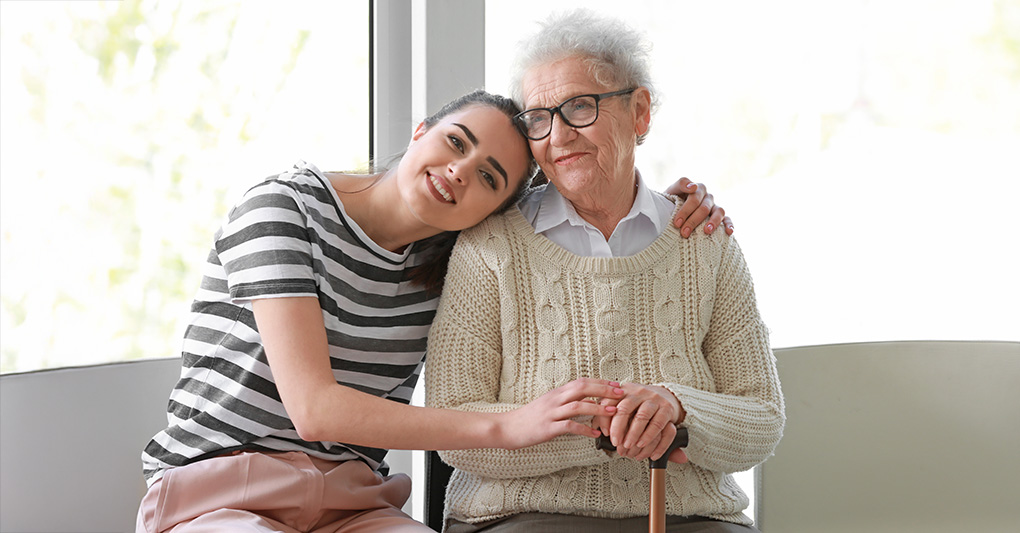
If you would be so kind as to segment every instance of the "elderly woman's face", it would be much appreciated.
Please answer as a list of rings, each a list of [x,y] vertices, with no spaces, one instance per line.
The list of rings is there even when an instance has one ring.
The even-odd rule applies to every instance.
[[[648,124],[648,108],[642,109],[648,91],[642,89],[633,95],[608,98],[598,102],[598,118],[592,125],[581,128],[573,128],[564,123],[560,115],[554,116],[551,133],[543,139],[530,141],[533,154],[546,175],[567,198],[575,202],[585,196],[598,200],[598,195],[613,195],[622,194],[634,185],[634,152],[637,134],[642,133]],[[523,78],[523,91],[526,109],[556,107],[568,99],[583,94],[597,94],[625,89],[629,87],[608,87],[596,82],[590,75],[582,59],[575,57],[568,58],[532,68]]]

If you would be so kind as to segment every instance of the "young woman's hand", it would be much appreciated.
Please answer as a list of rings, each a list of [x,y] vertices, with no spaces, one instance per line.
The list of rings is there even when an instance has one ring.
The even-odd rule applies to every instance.
[[[595,438],[600,434],[599,430],[577,420],[579,417],[612,416],[617,410],[616,406],[599,404],[602,399],[618,400],[624,397],[624,391],[617,382],[585,378],[580,378],[548,392],[524,406],[504,414],[504,418],[501,425],[501,440],[507,449],[516,449],[542,443],[560,435],[571,434]]]
[[[667,188],[665,192],[683,198],[684,202],[674,216],[673,225],[680,229],[683,237],[689,237],[697,226],[707,218],[708,220],[704,228],[705,234],[710,234],[721,225],[725,227],[726,234],[731,236],[734,230],[732,221],[725,213],[724,209],[714,203],[713,195],[709,194],[704,184],[695,184],[685,176]]]

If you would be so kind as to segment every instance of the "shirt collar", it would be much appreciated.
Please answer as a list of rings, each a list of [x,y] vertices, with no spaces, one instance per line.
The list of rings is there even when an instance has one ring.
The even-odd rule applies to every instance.
[[[536,233],[541,233],[559,225],[566,223],[576,226],[590,226],[576,211],[567,199],[560,193],[553,183],[549,182],[543,193],[537,215],[532,223]],[[634,203],[628,213],[620,222],[621,224],[630,220],[645,217],[654,225],[657,233],[661,233],[663,229],[663,222],[657,211],[652,191],[645,185],[639,171],[635,169],[637,190]]]
[[[654,226],[656,230],[656,234],[660,234],[664,229],[664,221],[656,207],[655,194],[652,190],[647,187],[643,180],[639,171],[635,169],[637,185],[637,191],[635,201],[630,212],[624,218],[621,222],[634,218],[643,217],[647,218]]]

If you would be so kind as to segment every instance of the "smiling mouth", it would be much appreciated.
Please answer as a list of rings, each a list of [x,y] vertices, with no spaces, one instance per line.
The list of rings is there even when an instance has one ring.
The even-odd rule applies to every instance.
[[[428,177],[434,188],[447,202],[452,203],[456,203],[453,199],[452,195],[445,189],[439,179],[435,176],[430,173]]]
[[[569,164],[581,158],[585,154],[582,152],[575,152],[556,158],[555,161],[556,164],[561,165]]]

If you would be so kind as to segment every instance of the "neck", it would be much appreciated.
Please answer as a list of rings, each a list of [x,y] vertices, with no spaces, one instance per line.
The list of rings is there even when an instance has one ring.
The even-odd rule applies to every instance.
[[[607,241],[619,223],[630,211],[635,201],[637,188],[636,175],[632,169],[630,179],[611,180],[611,183],[617,183],[621,185],[613,188],[602,188],[570,197],[564,194],[580,217],[600,231]]]
[[[391,170],[384,173],[370,176],[329,173],[327,175],[344,206],[344,210],[358,225],[373,242],[390,251],[398,253],[411,243],[439,234],[438,229],[426,226],[410,212],[400,198],[395,172]],[[370,186],[370,179],[375,181]]]

